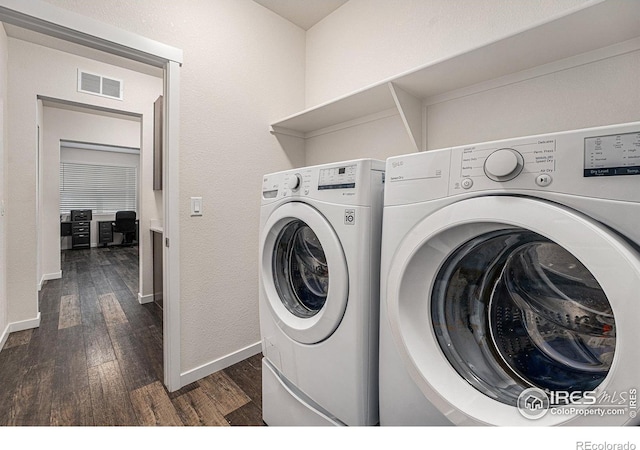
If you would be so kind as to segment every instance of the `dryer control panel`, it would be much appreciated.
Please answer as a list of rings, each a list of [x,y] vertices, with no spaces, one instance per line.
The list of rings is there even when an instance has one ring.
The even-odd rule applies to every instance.
[[[476,145],[456,149],[461,161],[460,174],[462,179],[473,179],[479,177],[485,177],[497,182],[509,181],[522,174],[550,174],[555,172],[556,162],[555,158],[556,148],[556,139],[538,139],[527,142],[515,143],[505,147],[498,145],[494,146]],[[461,182],[461,188],[467,186]]]
[[[387,187],[385,194],[385,205],[403,204],[483,191],[504,192],[509,194],[541,192],[559,193],[598,198],[637,202],[640,185],[640,174],[640,122],[631,123],[533,136],[454,147],[389,158],[386,165]]]
[[[633,132],[631,133],[614,134],[602,136],[589,137],[584,140],[584,177],[605,176],[640,175],[640,132]]]

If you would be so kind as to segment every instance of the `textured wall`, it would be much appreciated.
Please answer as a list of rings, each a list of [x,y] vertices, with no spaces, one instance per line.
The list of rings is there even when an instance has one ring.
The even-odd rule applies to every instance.
[[[400,116],[396,114],[391,116],[379,118],[367,122],[363,124],[319,135],[306,140],[305,152],[307,165],[311,165],[327,163],[349,159],[372,158],[383,160],[391,156],[404,154],[413,152],[415,148],[411,142]]]
[[[583,4],[587,0],[403,0],[399,1],[377,0],[351,0],[307,31],[306,76],[306,103],[308,107],[330,100],[426,64],[482,45],[504,36],[509,35]]]
[[[638,86],[638,74],[640,70],[640,50],[631,53],[516,83],[500,88],[433,105],[428,108],[428,149],[432,149],[507,138],[627,122],[640,120],[638,108],[640,101],[640,90]]]
[[[388,2],[380,0],[351,0],[308,31],[307,48],[306,102],[308,106],[332,99],[435,60],[473,48],[577,7],[584,2],[580,0],[549,1],[545,0],[491,1],[479,2],[468,0],[454,2],[443,0]],[[477,142],[639,120],[637,106],[640,101],[640,91],[637,86],[637,75],[640,69],[640,51],[568,69],[431,105],[427,109],[427,148],[432,149]],[[307,162],[317,163],[367,156],[382,158],[415,151],[403,136],[399,118],[380,120],[307,139]]]
[[[258,313],[258,225],[262,174],[301,165],[304,161],[304,154],[287,154],[269,132],[269,123],[304,108],[304,63],[305,41],[304,31],[250,0],[193,0],[171,1],[143,0],[136,1],[112,0],[93,2],[78,0],[47,0],[53,4],[182,49],[185,53],[181,73],[180,140],[180,231],[182,368],[184,372],[216,360],[260,340]],[[203,196],[204,216],[189,217],[189,200],[190,196]]]

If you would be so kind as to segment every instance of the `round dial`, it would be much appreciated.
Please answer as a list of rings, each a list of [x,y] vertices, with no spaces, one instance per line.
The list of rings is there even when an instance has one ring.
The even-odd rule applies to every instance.
[[[287,180],[286,185],[289,189],[293,190],[297,190],[300,187],[301,183],[301,175],[299,174],[294,174],[296,175],[292,176]]]
[[[484,164],[484,170],[486,175],[491,179],[495,181],[507,181],[512,179],[519,175],[524,165],[524,161],[522,155],[514,149],[504,148],[495,151],[488,156]]]

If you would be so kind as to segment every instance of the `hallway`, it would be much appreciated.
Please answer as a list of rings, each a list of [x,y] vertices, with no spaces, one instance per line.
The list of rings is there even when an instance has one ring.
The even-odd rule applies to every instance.
[[[163,385],[162,313],[153,303],[141,305],[137,302],[138,282],[138,247],[109,247],[83,250],[69,250],[62,253],[62,279],[47,281],[39,294],[41,324],[39,328],[12,333],[0,353],[0,425],[123,426],[195,426],[262,425],[260,354],[168,394]]]

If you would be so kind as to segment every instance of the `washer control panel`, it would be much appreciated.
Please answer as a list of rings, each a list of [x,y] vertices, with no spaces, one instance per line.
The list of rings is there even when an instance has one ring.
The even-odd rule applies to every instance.
[[[357,165],[353,164],[349,165],[320,169],[319,171],[318,190],[335,189],[352,189],[356,187]]]
[[[369,159],[360,159],[331,164],[312,166],[264,175],[262,187],[262,203],[268,203],[281,200],[311,198],[331,202],[339,202],[347,204],[367,204],[372,193],[364,187],[374,185],[373,181],[379,182],[381,192],[385,165],[384,161]]]

